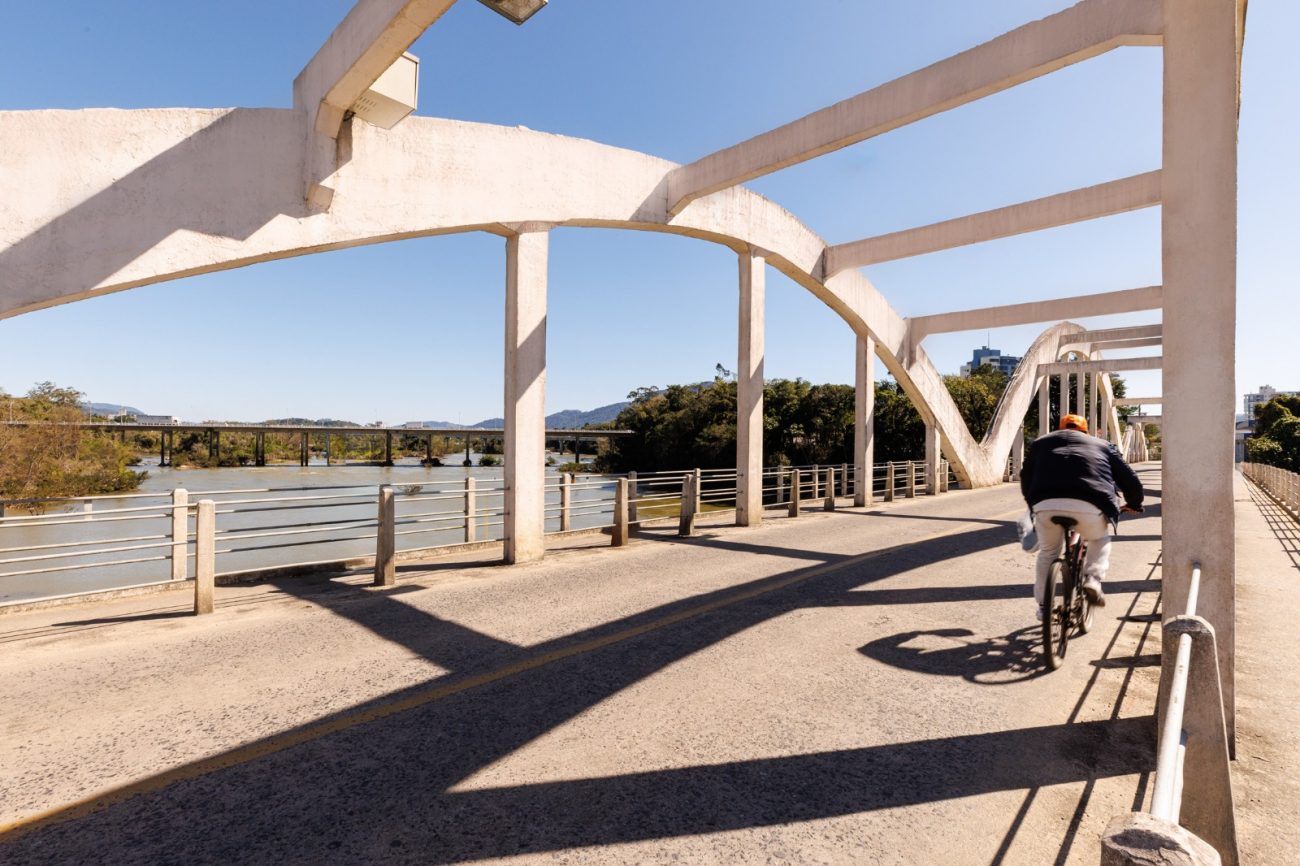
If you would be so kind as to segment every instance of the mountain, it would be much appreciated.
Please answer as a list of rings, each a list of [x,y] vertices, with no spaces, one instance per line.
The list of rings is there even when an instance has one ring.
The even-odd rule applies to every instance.
[[[598,424],[614,421],[620,412],[631,404],[625,401],[587,410],[562,410],[546,417],[546,426],[551,429],[577,429],[590,424]],[[490,418],[473,425],[478,428],[503,428],[505,418]]]
[[[98,415],[110,417],[122,414],[138,415],[147,414],[136,408],[129,406],[109,403],[87,402],[82,404],[83,411],[89,415]]]

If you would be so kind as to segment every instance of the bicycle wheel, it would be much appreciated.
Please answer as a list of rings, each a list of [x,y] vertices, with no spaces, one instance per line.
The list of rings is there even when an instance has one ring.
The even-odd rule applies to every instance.
[[[1081,588],[1076,593],[1075,611],[1078,635],[1087,635],[1091,629],[1094,621],[1095,609]]]
[[[1047,578],[1045,589],[1045,596],[1047,603],[1042,622],[1043,654],[1049,670],[1056,670],[1060,665],[1064,657],[1068,641],[1070,615],[1069,606],[1072,600],[1065,574],[1063,560],[1058,559],[1052,563]]]

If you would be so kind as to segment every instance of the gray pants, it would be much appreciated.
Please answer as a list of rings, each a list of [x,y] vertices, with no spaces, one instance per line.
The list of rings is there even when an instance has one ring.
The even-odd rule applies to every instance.
[[[1075,529],[1088,544],[1084,562],[1084,576],[1104,580],[1108,568],[1110,552],[1110,522],[1096,507],[1082,500],[1054,499],[1045,501],[1034,507],[1034,519],[1039,541],[1035,575],[1035,599],[1039,606],[1043,604],[1047,578],[1052,562],[1061,555],[1064,541],[1064,529],[1050,520],[1055,516],[1071,517],[1077,521]]]

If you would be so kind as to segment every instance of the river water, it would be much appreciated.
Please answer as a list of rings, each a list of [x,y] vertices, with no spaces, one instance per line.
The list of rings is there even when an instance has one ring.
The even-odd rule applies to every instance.
[[[81,503],[49,511],[34,520],[11,508],[0,524],[0,602],[36,598],[166,580],[172,574],[166,544],[170,537],[170,517],[160,509],[175,488],[190,490],[190,502],[206,497],[218,502],[217,575],[285,565],[374,555],[375,527],[355,525],[375,520],[378,485],[389,484],[397,488],[398,551],[452,544],[465,540],[464,518],[412,521],[429,512],[464,513],[461,495],[441,501],[408,501],[411,497],[462,494],[466,477],[477,479],[477,512],[499,512],[503,499],[484,491],[502,487],[503,467],[421,466],[416,458],[406,458],[389,468],[371,465],[280,465],[256,468],[174,469],[143,464],[149,475],[136,493],[166,494],[158,498],[113,497],[93,500],[90,520],[85,520]],[[595,478],[573,490],[573,529],[608,525],[612,520],[612,483]],[[483,515],[476,529],[478,540],[501,538],[501,517]],[[334,496],[328,501],[279,502],[260,506],[247,499]],[[560,529],[557,511],[547,518],[547,532]],[[559,490],[547,489],[547,504],[558,505]],[[241,538],[255,532],[285,532],[275,537]],[[133,507],[143,511],[107,515],[100,512]],[[92,550],[102,552],[69,558],[65,553]],[[549,483],[557,482],[555,468],[547,467]],[[239,493],[233,491],[269,489],[273,492]],[[41,574],[14,574],[38,569],[48,570]],[[153,561],[122,563],[125,559],[149,559]],[[461,455],[449,455],[447,460],[459,462]],[[93,540],[95,545],[66,546]],[[59,571],[73,565],[94,566]],[[192,556],[187,573],[193,574]]]

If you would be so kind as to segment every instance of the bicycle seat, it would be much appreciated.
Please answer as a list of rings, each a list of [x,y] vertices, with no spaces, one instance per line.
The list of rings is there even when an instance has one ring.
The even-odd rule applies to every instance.
[[[1067,529],[1071,529],[1077,524],[1077,520],[1073,518],[1062,516],[1055,516],[1051,518],[1051,522]]]

